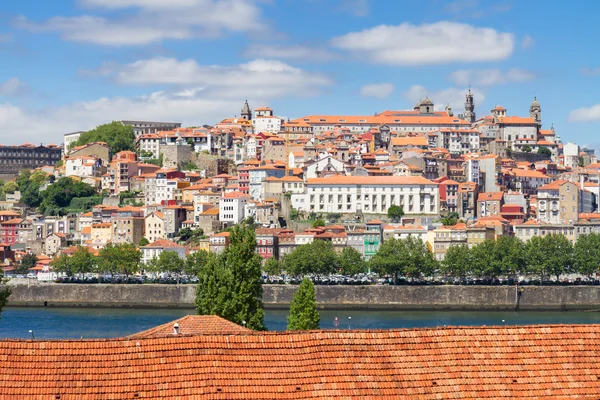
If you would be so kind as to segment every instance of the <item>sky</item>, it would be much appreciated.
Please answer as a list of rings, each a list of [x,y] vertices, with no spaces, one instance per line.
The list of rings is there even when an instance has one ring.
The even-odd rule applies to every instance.
[[[541,104],[543,128],[554,127],[564,140],[600,148],[600,54],[595,43],[600,31],[597,16],[600,11],[600,3],[577,1],[572,2],[499,0],[416,1],[354,0],[24,0],[3,2],[0,17],[0,144],[61,143],[64,133],[88,129],[113,120],[140,120],[181,122],[185,125],[215,124],[224,118],[238,116],[246,98],[252,107],[271,106],[277,116],[294,119],[306,115],[371,115],[386,110],[411,109],[417,101],[428,95],[440,110],[449,104],[457,115],[464,111],[464,96],[469,87],[474,93],[477,116],[485,116],[496,104],[506,107],[508,115],[527,116],[534,95]]]

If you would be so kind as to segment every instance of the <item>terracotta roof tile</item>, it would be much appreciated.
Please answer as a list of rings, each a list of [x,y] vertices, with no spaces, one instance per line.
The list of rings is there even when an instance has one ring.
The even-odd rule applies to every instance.
[[[128,338],[160,338],[177,336],[174,332],[174,325],[178,324],[178,335],[208,335],[231,334],[249,334],[254,331],[238,325],[223,318],[215,315],[188,315],[179,319],[150,329],[130,336]]]
[[[433,399],[450,398],[473,399],[516,399],[597,398],[600,391],[600,325],[544,325],[540,326],[437,328],[381,331],[324,331],[181,336],[173,337],[59,341],[0,340],[0,392],[5,398],[104,399],[212,398],[217,399],[397,399],[402,398]]]

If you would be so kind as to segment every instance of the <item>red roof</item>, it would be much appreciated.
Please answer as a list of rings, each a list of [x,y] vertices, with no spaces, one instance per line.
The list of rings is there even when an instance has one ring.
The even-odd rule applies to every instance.
[[[152,338],[171,337],[176,336],[174,327],[176,323],[178,327],[177,331],[179,335],[210,335],[243,333],[248,334],[254,332],[247,328],[238,325],[225,319],[215,315],[188,315],[179,319],[150,329],[130,336],[128,338]]]
[[[147,245],[143,246],[143,248],[180,248],[184,247],[176,243],[166,239],[159,239]]]
[[[600,324],[487,327],[459,327],[374,331],[327,331],[263,333],[90,340],[0,340],[0,393],[7,398],[114,399],[203,398],[226,399],[433,399],[450,398],[473,399],[516,399],[597,398],[600,391],[600,350],[598,343]]]

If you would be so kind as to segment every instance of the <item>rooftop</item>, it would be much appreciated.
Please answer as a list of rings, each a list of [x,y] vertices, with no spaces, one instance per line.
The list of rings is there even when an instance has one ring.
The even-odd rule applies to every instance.
[[[330,331],[180,335],[169,337],[146,337],[94,340],[0,340],[0,393],[9,398],[95,399],[106,398],[132,399],[185,398],[246,399],[284,398],[289,399],[391,399],[408,398],[515,399],[597,398],[600,391],[600,349],[598,345],[600,324],[484,327],[458,327],[371,331]]]

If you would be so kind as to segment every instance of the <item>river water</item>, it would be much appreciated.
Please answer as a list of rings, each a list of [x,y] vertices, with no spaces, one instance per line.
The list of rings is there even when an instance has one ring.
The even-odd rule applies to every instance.
[[[38,339],[97,338],[123,337],[168,322],[194,312],[194,310],[152,309],[67,308],[23,308],[7,307],[2,313],[0,323],[0,338],[32,338],[32,333]],[[600,324],[600,312],[496,312],[420,311],[348,311],[329,310],[321,312],[321,328],[333,329],[337,318],[337,329],[382,329],[445,326],[476,326],[546,324]],[[286,330],[288,310],[265,310],[265,322],[269,330]]]

